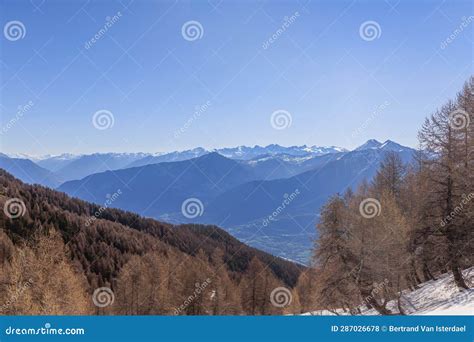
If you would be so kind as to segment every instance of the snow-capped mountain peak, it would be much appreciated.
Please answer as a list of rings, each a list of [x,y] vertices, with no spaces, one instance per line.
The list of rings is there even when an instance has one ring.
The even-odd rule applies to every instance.
[[[386,140],[386,141],[382,143],[374,139],[370,139],[362,145],[356,148],[354,151],[373,150],[389,151],[400,152],[406,150],[413,150],[409,147],[407,147],[399,144],[391,140]]]
[[[348,150],[343,148],[334,146],[325,147],[323,146],[309,146],[305,145],[297,146],[291,146],[287,147],[276,144],[271,144],[263,147],[259,145],[256,145],[252,147],[242,146],[231,148],[226,148],[216,149],[215,151],[228,158],[235,159],[249,160],[264,155],[278,155],[283,154],[292,156],[311,157],[317,156],[330,153],[344,152]]]
[[[383,150],[390,151],[401,151],[405,149],[406,149],[406,147],[399,144],[390,140],[386,140],[379,148]]]
[[[358,151],[370,149],[377,149],[383,144],[375,139],[369,139],[369,140],[355,149],[355,151]]]

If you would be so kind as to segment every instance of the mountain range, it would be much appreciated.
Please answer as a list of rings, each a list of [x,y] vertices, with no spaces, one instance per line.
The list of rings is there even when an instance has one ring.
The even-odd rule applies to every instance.
[[[298,157],[307,159],[316,156],[324,154],[348,151],[343,148],[333,146],[329,147],[305,146],[307,145],[286,147],[274,144],[263,147],[256,144],[254,147],[240,146],[232,148],[227,148],[208,150],[201,147],[183,151],[177,151],[166,153],[159,152],[155,153],[96,153],[92,154],[76,155],[68,153],[57,155],[29,156],[25,154],[5,155],[3,156],[18,159],[27,159],[35,163],[39,166],[54,173],[59,180],[65,181],[81,179],[89,175],[109,170],[114,170],[126,168],[143,166],[165,162],[176,162],[196,158],[212,152],[216,152],[230,159],[243,160],[249,160],[266,155],[274,156],[279,155],[287,155],[293,157]]]
[[[84,274],[80,281],[86,280],[94,290],[100,284],[109,284],[117,278],[120,270],[130,258],[160,251],[177,267],[183,261],[193,257],[201,251],[207,259],[198,265],[206,265],[208,259],[218,250],[227,268],[238,282],[244,276],[252,259],[256,258],[270,269],[281,282],[291,287],[295,286],[299,275],[304,267],[245,245],[218,227],[195,224],[175,225],[141,217],[134,213],[104,207],[69,197],[62,193],[45,187],[25,184],[4,171],[0,169],[0,205],[7,215],[0,215],[1,233],[7,233],[16,244],[24,246],[35,241],[34,237],[45,229],[54,229],[58,231],[71,250],[70,257]],[[9,220],[8,211],[19,215]],[[4,253],[9,253],[13,248],[9,249],[2,245]],[[13,199],[16,205],[7,204]],[[194,278],[191,285],[194,289]]]
[[[55,188],[60,185],[63,181],[57,174],[40,166],[31,160],[23,158],[16,158],[5,155],[7,154],[0,153],[0,168],[5,170],[24,182],[31,184],[39,184],[53,188]]]
[[[36,161],[14,158],[10,164],[16,165],[22,160],[20,167],[2,167],[27,183],[41,183],[78,198],[99,204],[107,202],[113,196],[113,202],[110,206],[135,212],[141,215],[173,223],[195,223],[212,224],[220,226],[245,243],[282,257],[304,263],[308,263],[313,240],[316,236],[315,226],[320,208],[330,195],[357,187],[363,180],[370,180],[387,152],[395,152],[406,163],[411,161],[414,150],[389,140],[382,143],[372,139],[352,151],[332,146],[325,148],[301,146],[283,147],[278,145],[226,148],[210,152],[202,148],[165,154],[106,154],[49,156]],[[183,204],[190,199],[198,203],[198,215],[185,215],[182,208]],[[35,170],[35,177],[29,176],[30,170]]]

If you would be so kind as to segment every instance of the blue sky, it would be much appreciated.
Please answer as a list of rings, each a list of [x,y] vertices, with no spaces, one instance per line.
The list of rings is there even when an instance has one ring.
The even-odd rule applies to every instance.
[[[2,28],[12,21],[20,21],[25,29],[23,39],[8,40],[5,32],[0,38],[1,104],[2,123],[1,152],[42,154],[109,152],[150,152],[180,150],[201,146],[209,149],[228,146],[278,143],[284,145],[335,145],[352,148],[371,138],[394,140],[405,145],[416,146],[418,130],[426,116],[455,94],[473,71],[473,39],[474,12],[470,1],[178,1],[82,1],[2,0],[0,14]],[[197,21],[202,27],[201,38],[191,41],[183,38],[182,26],[189,21]],[[99,110],[107,110],[113,117],[113,126],[97,130],[91,119]],[[271,123],[272,112],[284,109],[291,117],[291,126],[276,130]],[[101,30],[115,14],[118,19],[88,49],[84,45]],[[361,35],[360,28],[367,21],[376,22],[376,37]],[[284,20],[292,17],[291,23],[281,31]],[[18,115],[18,106],[30,105]],[[197,105],[206,107],[195,115]],[[450,34],[455,37],[446,43]]]

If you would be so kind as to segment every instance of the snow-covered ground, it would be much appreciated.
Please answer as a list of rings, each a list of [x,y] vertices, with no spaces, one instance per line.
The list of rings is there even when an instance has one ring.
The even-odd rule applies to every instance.
[[[464,276],[471,288],[470,290],[459,291],[453,280],[452,273],[448,273],[438,276],[437,280],[429,281],[419,285],[419,288],[414,291],[403,291],[402,300],[402,305],[406,314],[415,315],[474,315],[474,276],[474,266],[463,272]],[[307,315],[334,315],[335,313],[325,310],[321,310],[304,314]],[[378,313],[373,309],[368,310],[365,306],[361,308],[361,315],[377,315]],[[387,306],[394,313],[398,313],[397,305],[396,301],[390,301]],[[342,315],[350,314],[337,309],[337,314]]]

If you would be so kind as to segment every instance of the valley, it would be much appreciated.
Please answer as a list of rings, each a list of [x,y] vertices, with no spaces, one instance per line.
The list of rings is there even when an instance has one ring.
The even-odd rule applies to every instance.
[[[393,152],[399,155],[406,164],[412,161],[414,150],[391,141],[382,143],[372,139],[352,151],[337,147],[296,146],[284,147],[278,145],[226,148],[210,152],[202,148],[165,154],[148,155],[144,153],[124,154],[97,154],[81,156],[66,155],[41,159],[35,163],[31,160],[20,160],[29,165],[20,168],[21,172],[11,167],[4,168],[25,182],[51,185],[50,179],[73,179],[59,185],[59,181],[54,182],[52,187],[78,198],[101,205],[113,194],[120,190],[120,194],[109,206],[134,212],[144,216],[175,224],[188,223],[212,224],[223,228],[243,242],[278,256],[307,265],[311,258],[311,248],[317,235],[315,227],[322,204],[333,194],[356,188],[362,181],[370,181],[386,153]],[[202,203],[202,209],[196,217],[189,218],[182,214],[182,202],[194,197]],[[280,210],[288,195],[298,191],[285,210]],[[45,178],[29,176],[36,169],[44,170]],[[265,221],[275,210],[279,212],[277,216]],[[46,170],[40,166],[51,168]]]

